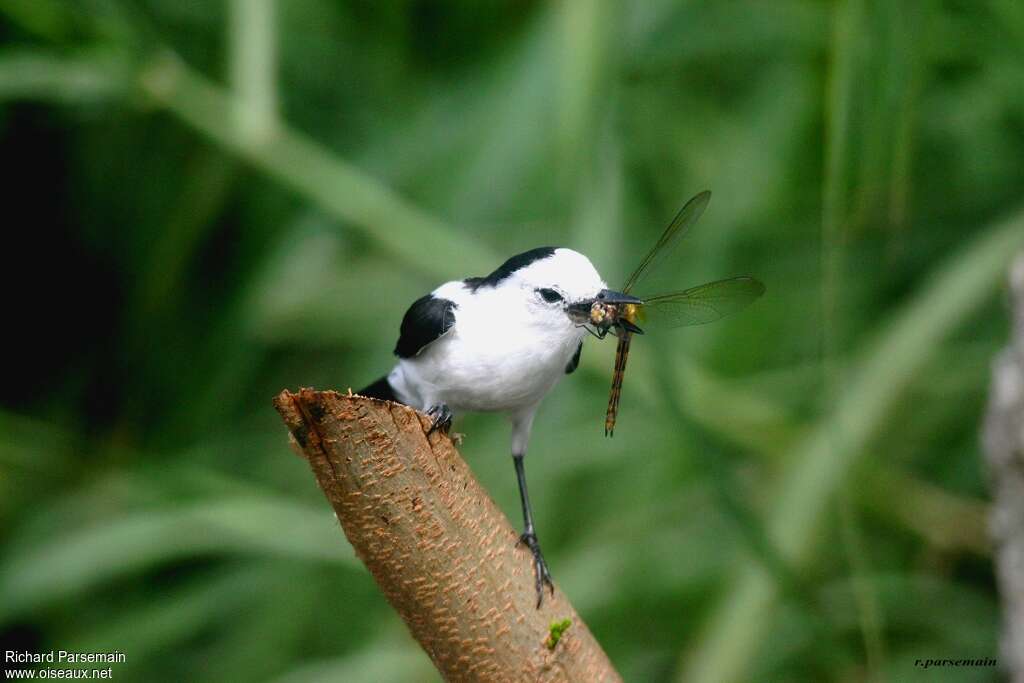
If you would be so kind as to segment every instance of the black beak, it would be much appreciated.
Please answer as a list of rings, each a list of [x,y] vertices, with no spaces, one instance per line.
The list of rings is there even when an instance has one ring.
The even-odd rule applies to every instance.
[[[607,289],[603,289],[593,298],[570,304],[567,309],[570,316],[577,324],[585,324],[591,321],[591,308],[598,303],[610,305],[632,304],[642,305],[644,300],[627,294]],[[624,330],[637,334],[643,334],[643,330],[634,324],[623,318],[618,318],[616,323]]]
[[[568,312],[573,321],[578,324],[587,323],[590,319],[590,313],[593,300],[589,299],[568,305]]]
[[[642,304],[643,300],[633,296],[623,293],[607,289],[600,291],[596,297],[597,301],[610,304]]]

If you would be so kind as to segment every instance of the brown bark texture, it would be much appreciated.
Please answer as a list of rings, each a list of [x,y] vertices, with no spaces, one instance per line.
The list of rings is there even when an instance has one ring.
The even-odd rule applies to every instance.
[[[428,436],[429,418],[403,405],[348,394],[304,389],[295,394],[285,390],[273,400],[290,433],[294,449],[308,461],[319,484],[336,513],[345,534],[386,597],[447,681],[621,681],[596,639],[559,589],[546,594],[542,608],[536,608],[533,566],[529,550],[517,544],[518,534],[477,481],[446,435],[436,432]],[[552,649],[549,640],[552,623],[570,619],[571,624]]]
[[[1012,293],[1013,323],[1011,344],[995,361],[988,409],[983,434],[990,486],[993,494],[990,528],[995,548],[995,563],[1003,610],[1003,627],[1000,662],[1010,675],[1011,680],[1024,683],[1024,255],[1018,256],[1011,268],[1010,277]]]

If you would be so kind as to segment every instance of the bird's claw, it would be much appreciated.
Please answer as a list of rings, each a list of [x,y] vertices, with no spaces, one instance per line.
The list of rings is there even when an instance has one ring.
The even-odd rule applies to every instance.
[[[432,418],[432,423],[427,433],[428,436],[436,431],[440,430],[443,434],[448,434],[450,428],[452,423],[453,413],[447,405],[442,403],[431,407],[426,411],[426,415]]]
[[[546,583],[553,597],[554,593],[554,585],[549,569],[541,551],[536,535],[532,532],[525,532],[519,538],[517,545],[526,545],[532,553],[535,575],[535,583],[537,595],[537,608],[541,608],[544,592],[543,590]]]

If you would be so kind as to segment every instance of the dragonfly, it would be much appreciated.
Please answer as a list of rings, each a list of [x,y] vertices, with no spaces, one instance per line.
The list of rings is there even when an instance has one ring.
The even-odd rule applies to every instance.
[[[645,334],[639,323],[672,328],[710,323],[744,309],[764,293],[765,287],[756,277],[740,276],[710,282],[679,291],[648,296],[633,296],[631,291],[672,252],[681,239],[705,211],[711,196],[710,191],[702,191],[684,204],[658,240],[629,277],[619,292],[608,292],[591,303],[588,313],[588,321],[584,325],[591,334],[602,340],[610,333],[618,338],[615,362],[605,421],[605,435],[611,437],[614,433],[626,365],[633,335]]]

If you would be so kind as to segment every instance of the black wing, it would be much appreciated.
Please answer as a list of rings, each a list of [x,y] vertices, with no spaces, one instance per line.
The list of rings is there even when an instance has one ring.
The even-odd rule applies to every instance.
[[[646,298],[641,315],[646,316],[643,325],[674,327],[703,324],[713,322],[743,309],[762,295],[766,288],[758,279],[742,276],[703,284],[683,291]]]
[[[565,374],[571,374],[576,370],[579,364],[582,350],[583,343],[581,340],[575,352],[565,368]]]
[[[680,210],[654,246],[627,280],[621,291],[627,293],[655,263],[671,252],[679,240],[700,217],[706,208],[711,196],[710,191],[705,190],[689,200]]]
[[[454,302],[428,294],[415,301],[405,313],[400,328],[400,335],[393,353],[401,358],[411,358],[416,356],[428,345],[447,332],[455,322],[454,310],[458,307]]]

